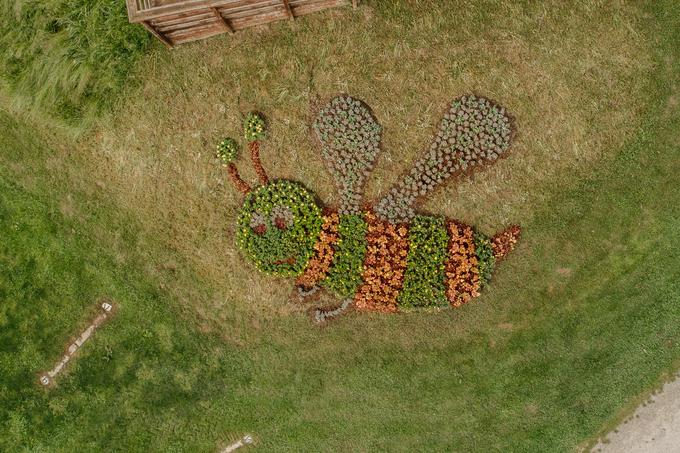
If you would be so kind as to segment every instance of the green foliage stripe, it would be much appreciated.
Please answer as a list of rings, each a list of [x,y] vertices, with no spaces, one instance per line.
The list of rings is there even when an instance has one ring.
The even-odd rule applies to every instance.
[[[362,215],[341,215],[338,227],[339,238],[337,242],[332,265],[323,284],[332,291],[343,297],[351,297],[355,294],[362,282],[362,276],[364,268],[364,258],[367,246],[366,238],[367,224]]]
[[[445,222],[443,217],[424,216],[420,215],[415,217],[411,224],[409,232],[409,249],[405,274],[403,288],[397,299],[400,306],[404,308],[434,306],[448,306],[445,290],[445,265],[448,253],[448,236]]]
[[[495,258],[494,256],[490,238],[482,233],[475,232],[474,238],[475,248],[475,252],[479,262],[478,266],[479,272],[480,286],[483,287],[489,283],[492,275],[495,263]]]

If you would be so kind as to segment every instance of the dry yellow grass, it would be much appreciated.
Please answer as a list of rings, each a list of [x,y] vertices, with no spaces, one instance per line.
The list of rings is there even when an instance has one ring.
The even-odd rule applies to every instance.
[[[585,2],[575,5],[558,2],[530,7],[504,3],[483,9],[459,6],[442,11],[428,8],[437,2],[413,2],[408,5],[382,4],[330,11],[290,24],[284,23],[167,50],[158,47],[138,70],[144,81],[141,90],[122,98],[115,113],[75,150],[64,150],[55,165],[69,165],[64,153],[73,153],[89,171],[90,183],[104,185],[120,205],[134,212],[148,231],[189,261],[199,274],[221,291],[214,302],[186,302],[202,319],[220,322],[235,312],[258,312],[257,319],[301,309],[287,302],[292,284],[256,274],[234,247],[233,231],[240,199],[213,155],[216,141],[224,136],[240,136],[242,115],[253,108],[265,113],[270,123],[269,137],[262,148],[263,161],[271,176],[299,180],[316,192],[325,203],[338,202],[308,130],[317,103],[338,92],[347,92],[368,102],[384,128],[383,153],[367,191],[374,198],[390,185],[428,143],[449,100],[468,92],[477,92],[503,103],[516,118],[518,133],[510,157],[471,178],[451,183],[426,204],[426,210],[471,222],[490,234],[510,222],[525,223],[542,202],[547,188],[567,184],[572,177],[608,160],[607,152],[617,149],[635,130],[645,77],[651,66],[646,41],[638,38],[636,9],[624,3]],[[242,173],[254,182],[254,172],[244,157],[238,162]]]

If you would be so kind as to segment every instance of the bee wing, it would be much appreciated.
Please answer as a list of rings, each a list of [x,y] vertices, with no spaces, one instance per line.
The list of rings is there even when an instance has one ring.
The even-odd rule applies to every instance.
[[[382,128],[373,116],[369,108],[362,102],[350,96],[340,95],[332,99],[319,113],[313,124],[313,129],[322,145],[321,154],[335,182],[341,196],[340,212],[354,214],[359,213],[366,180],[372,169],[379,152]]]
[[[428,149],[386,194],[375,205],[376,214],[382,219],[397,223],[410,221],[415,215],[415,206],[418,199],[430,193],[437,187],[446,181],[477,167],[494,162],[509,150],[513,134],[513,121],[504,108],[483,97],[467,95],[453,101],[439,124],[436,136]]]

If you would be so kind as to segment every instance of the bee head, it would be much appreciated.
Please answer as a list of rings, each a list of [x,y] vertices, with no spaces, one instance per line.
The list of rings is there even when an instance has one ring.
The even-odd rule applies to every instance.
[[[238,217],[237,242],[248,258],[252,260],[258,269],[272,275],[281,276],[296,276],[303,271],[314,252],[314,245],[318,238],[323,223],[321,210],[317,204],[314,195],[299,183],[286,180],[270,180],[260,160],[260,141],[265,138],[265,121],[258,113],[249,113],[244,122],[244,133],[251,159],[261,185],[253,188],[241,178],[235,164],[239,151],[238,143],[234,139],[226,138],[218,146],[218,156],[227,168],[236,189],[246,196]]]
[[[322,213],[312,193],[298,183],[285,180],[276,180],[256,188],[248,193],[239,214],[238,222],[237,241],[240,247],[254,263],[258,269],[269,274],[279,276],[296,276],[303,271],[314,252],[314,247],[322,225]]]

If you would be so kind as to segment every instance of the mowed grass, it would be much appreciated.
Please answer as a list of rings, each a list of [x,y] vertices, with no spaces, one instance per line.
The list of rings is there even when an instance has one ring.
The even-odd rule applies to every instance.
[[[356,13],[337,11],[296,23],[293,35],[284,24],[242,35],[240,41],[220,39],[150,56],[156,79],[143,85],[144,99],[127,99],[112,121],[76,143],[58,135],[46,135],[47,144],[39,141],[32,127],[3,115],[0,136],[2,264],[3,307],[1,378],[0,447],[11,450],[214,451],[229,438],[251,431],[264,451],[569,451],[582,445],[619,417],[631,399],[649,390],[664,372],[674,369],[680,354],[680,270],[680,196],[675,189],[680,160],[678,97],[680,66],[680,10],[670,1],[642,11],[623,3],[614,10],[590,2],[573,9],[456,11],[470,20],[454,20],[454,14],[422,13],[409,3],[368,3]],[[475,222],[490,232],[510,221],[522,223],[526,235],[520,247],[500,268],[490,289],[475,303],[455,311],[387,316],[351,314],[323,329],[316,329],[288,297],[290,283],[256,276],[233,247],[232,222],[238,202],[211,156],[214,139],[238,128],[239,112],[255,107],[271,114],[272,137],[263,153],[272,173],[305,181],[326,200],[334,200],[306,131],[311,94],[296,100],[309,84],[306,68],[332,61],[314,76],[319,97],[346,90],[370,102],[385,127],[385,157],[371,191],[384,189],[427,140],[447,99],[472,88],[504,102],[517,116],[520,133],[514,155],[484,174],[450,187],[430,209]],[[98,332],[57,388],[47,393],[36,386],[37,371],[50,367],[71,335],[82,326],[96,297],[113,296],[122,306],[116,318]],[[427,50],[440,39],[439,55],[457,43],[461,54],[435,60],[443,68],[460,58],[463,77],[447,72],[429,83],[412,81],[418,67],[435,68],[428,57],[416,64],[391,52],[397,36],[410,36]],[[281,58],[284,69],[301,39],[326,38],[293,68],[287,89],[257,55]],[[492,36],[505,30],[507,39],[543,58],[487,61]],[[372,68],[356,64],[365,50],[394,75],[377,79]],[[354,47],[317,56],[342,31]],[[520,62],[535,64],[534,78],[515,73]],[[593,65],[589,72],[579,65],[589,57]],[[572,97],[552,95],[567,86]],[[334,76],[353,76],[344,86]]]
[[[14,181],[4,164],[9,160],[20,160],[30,154],[45,157],[51,152],[24,126],[0,111],[0,146],[4,168],[0,172],[0,302],[0,451],[141,451],[151,444],[161,451],[214,450],[217,441],[233,439],[229,432],[243,432],[249,425],[240,426],[236,418],[217,420],[211,427],[222,425],[220,436],[203,438],[193,421],[201,425],[204,402],[217,397],[223,407],[236,407],[234,391],[226,391],[233,382],[248,382],[251,365],[245,352],[199,333],[183,319],[181,306],[162,289],[163,282],[149,277],[148,269],[163,252],[152,253],[152,246],[142,243],[133,221],[91,195],[78,194],[72,199],[98,208],[79,218],[54,201],[53,193],[32,191]],[[93,319],[103,298],[112,299],[117,309],[114,317],[98,330],[70,365],[68,373],[56,377],[57,387],[46,391],[38,383],[39,372],[51,369],[69,344]],[[180,438],[164,440],[159,439],[174,430],[173,426],[186,426]],[[188,288],[196,284],[179,269],[176,276]],[[47,172],[36,169],[39,177],[48,178]]]

